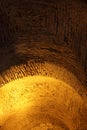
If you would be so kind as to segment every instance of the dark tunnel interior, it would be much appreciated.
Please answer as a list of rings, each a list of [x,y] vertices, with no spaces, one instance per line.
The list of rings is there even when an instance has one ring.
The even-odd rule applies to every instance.
[[[0,130],[87,130],[87,1],[85,0],[7,0],[0,0]]]

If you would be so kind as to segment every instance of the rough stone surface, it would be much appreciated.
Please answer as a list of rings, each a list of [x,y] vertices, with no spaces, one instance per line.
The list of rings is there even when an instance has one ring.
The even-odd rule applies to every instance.
[[[45,0],[20,0],[12,0],[5,1],[7,0],[1,0],[0,3],[0,47],[0,61],[1,59],[0,66],[0,71],[3,71],[2,72],[7,69],[13,65],[21,64],[22,62],[26,62],[27,60],[36,59],[40,61],[40,62],[44,60],[55,62],[55,61],[70,69],[77,77],[78,79],[86,85],[87,65],[87,42],[86,38],[87,34],[87,7],[86,9],[87,3],[85,2],[80,0],[74,1],[76,0],[66,0],[62,1],[58,0],[59,1],[53,0],[49,1]]]
[[[83,103],[83,104],[87,105],[87,2],[84,0],[0,0],[0,88],[0,92],[1,92],[5,84],[9,83],[14,80],[29,76],[45,76],[55,78],[55,80],[60,80],[64,82],[70,86],[79,95]],[[3,130],[7,130],[7,128],[11,119],[13,122],[11,128],[14,127],[14,120],[17,119],[21,122],[25,115],[20,119],[22,113],[16,115],[9,120],[4,124]],[[86,123],[80,122],[83,124],[76,126],[75,130],[86,130],[87,128]],[[86,106],[85,107],[86,110],[82,110],[82,113],[85,113],[82,119],[86,121],[87,111]],[[74,102],[72,106],[73,106],[74,110],[78,107],[75,101],[75,98],[73,97]],[[74,126],[73,125],[75,123],[76,118],[71,120],[73,127],[69,130],[73,130]],[[77,120],[81,118],[81,114],[79,111],[79,117]],[[43,125],[41,123],[40,128],[41,130]],[[57,127],[57,129],[64,129],[59,127]],[[39,129],[38,127],[33,130]],[[62,95],[65,92],[61,92]],[[53,127],[49,128],[53,130]],[[62,97],[60,98],[64,101]],[[3,101],[5,98],[1,99]],[[64,130],[68,130],[67,128]],[[27,121],[29,120],[24,119]],[[5,106],[5,104],[2,105]],[[73,113],[73,111],[70,112]]]

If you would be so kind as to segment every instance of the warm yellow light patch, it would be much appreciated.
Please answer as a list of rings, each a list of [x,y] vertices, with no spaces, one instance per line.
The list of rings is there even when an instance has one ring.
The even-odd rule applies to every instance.
[[[46,120],[44,116],[47,115],[48,115],[54,119],[63,121],[71,130],[75,127],[76,128],[80,127],[79,126],[79,123],[80,119],[79,108],[82,112],[83,103],[82,99],[76,91],[68,85],[62,81],[57,79],[48,77],[40,76],[31,76],[13,81],[7,84],[0,88],[0,122],[1,126],[3,123],[3,128],[2,126],[1,130],[20,130],[20,128],[23,124],[23,130],[31,129],[33,126],[33,124],[41,124]],[[26,126],[28,128],[24,128],[26,121],[27,118],[27,122],[28,122]],[[13,121],[9,122],[9,119],[11,115],[12,120]],[[49,117],[49,122],[52,121]],[[21,122],[21,117],[23,118]],[[78,124],[75,124],[76,121]],[[75,118],[75,123],[74,121]],[[36,123],[31,123],[34,122]],[[39,119],[39,123],[38,121]],[[20,124],[19,122],[20,120]],[[15,125],[16,123],[16,127]]]

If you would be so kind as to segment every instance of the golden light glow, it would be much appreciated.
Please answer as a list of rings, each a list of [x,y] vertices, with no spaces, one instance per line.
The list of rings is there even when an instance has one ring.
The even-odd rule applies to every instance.
[[[0,88],[0,122],[1,126],[2,126],[0,130],[21,130],[19,129],[26,130],[30,129],[33,130],[42,129],[41,127],[42,125],[39,124],[49,124],[53,122],[55,125],[59,125],[54,129],[60,128],[61,124],[60,122],[64,122],[65,126],[67,126],[72,130],[75,128],[79,128],[80,126],[79,121],[80,123],[81,117],[82,112],[83,114],[83,109],[84,103],[79,94],[70,86],[64,82],[60,80],[53,78],[42,76],[31,76],[13,81],[7,84]],[[80,114],[79,115],[79,110],[80,110]],[[62,130],[62,126],[61,129],[59,130]],[[43,129],[44,130],[46,130],[47,129]]]

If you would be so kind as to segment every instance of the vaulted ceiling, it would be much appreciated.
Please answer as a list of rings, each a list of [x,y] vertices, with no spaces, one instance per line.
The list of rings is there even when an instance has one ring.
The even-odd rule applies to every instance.
[[[19,117],[13,116],[11,118],[12,126],[10,128],[15,129],[14,122],[15,118],[22,120],[20,114],[20,110],[22,109],[19,104],[22,104],[22,108],[25,100],[25,106],[31,97],[25,98],[22,94],[26,95],[26,93],[21,94],[22,90],[24,92],[27,90],[33,96],[36,94],[39,100],[36,105],[38,105],[37,110],[40,104],[46,103],[46,106],[44,107],[45,111],[49,109],[51,110],[50,105],[53,106],[49,102],[55,106],[57,100],[59,95],[58,108],[53,111],[57,110],[57,112],[65,112],[63,116],[64,118],[69,117],[72,124],[66,123],[67,124],[64,128],[68,130],[66,126],[70,125],[70,129],[77,128],[73,130],[86,130],[86,120],[87,120],[85,116],[87,112],[87,108],[86,104],[87,100],[87,2],[84,0],[0,0],[0,88],[1,86],[0,93],[0,123],[1,123],[3,115],[10,112],[15,110],[15,106],[19,110]],[[9,119],[1,129],[2,130],[9,130],[8,124],[11,124]],[[41,93],[43,95],[39,95],[39,91],[37,85],[41,79],[42,84]],[[51,91],[54,94],[48,99],[46,96],[45,90],[48,90],[48,94],[49,96]],[[12,84],[9,82],[17,79],[27,77],[25,76],[29,77],[26,79],[12,82]],[[34,76],[37,75],[42,76],[33,78],[28,76]],[[32,112],[37,112],[33,109],[36,109],[36,106],[33,106]],[[45,80],[48,84],[48,88],[45,88],[47,84],[44,85]],[[34,95],[30,91],[30,87],[35,93]],[[33,85],[36,85],[36,92],[34,89]],[[80,119],[82,124],[77,123]],[[33,119],[33,117],[29,118],[29,121]],[[10,103],[14,103],[9,105],[9,100],[11,100]],[[9,109],[5,108],[7,103],[8,108]],[[67,117],[67,111],[70,112]],[[16,102],[16,97],[19,99]],[[37,99],[34,96],[34,101]],[[50,77],[54,78],[56,79],[50,79]],[[54,87],[58,85],[58,88]],[[60,120],[58,124],[61,124]],[[31,127],[28,125],[29,129]],[[43,98],[46,97],[46,100]],[[52,102],[49,100],[52,99]],[[76,119],[76,122],[73,120]],[[61,119],[61,115],[59,118]],[[4,84],[9,83],[6,85]],[[19,96],[18,98],[17,93]],[[11,95],[13,98],[12,100]],[[37,117],[34,118],[37,119]]]
[[[1,0],[0,3],[0,62],[0,71],[1,73],[7,69],[8,69],[13,65],[21,64],[32,59],[39,60],[40,62],[44,61],[55,62],[65,67],[75,74],[77,77],[82,83],[86,85],[87,81],[86,79],[87,71],[87,17],[87,4],[85,1],[77,0],[78,1],[72,0],[63,0],[65,1],[57,0],[59,1],[53,0],[50,1],[46,0],[29,0],[31,1],[25,0],[12,0],[5,1],[7,0]]]

